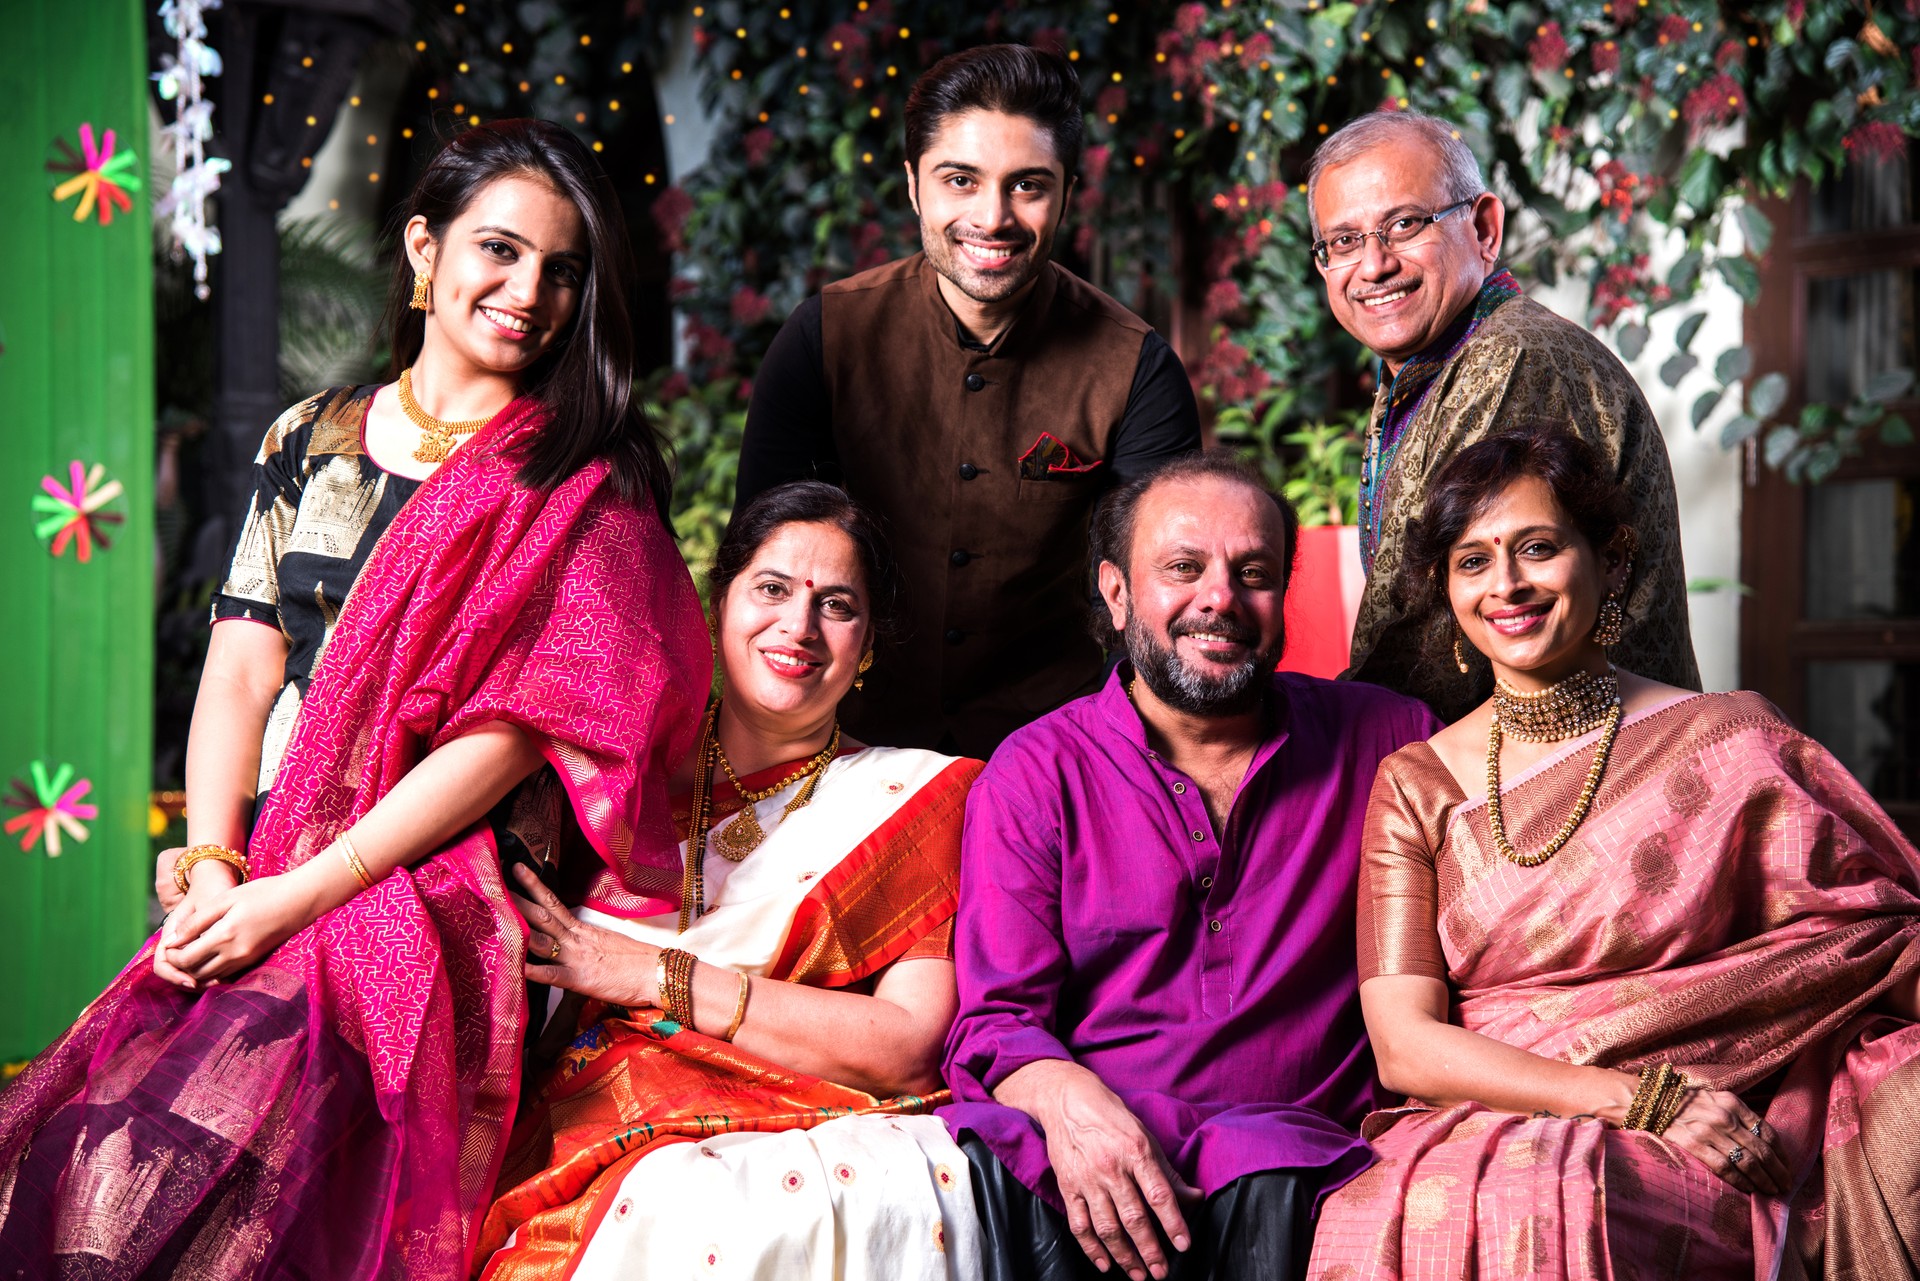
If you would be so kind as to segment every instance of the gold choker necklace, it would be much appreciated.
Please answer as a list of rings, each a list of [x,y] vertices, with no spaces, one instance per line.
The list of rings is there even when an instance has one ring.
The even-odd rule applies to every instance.
[[[1581,670],[1537,692],[1521,692],[1500,678],[1496,680],[1494,695],[1495,711],[1504,732],[1515,740],[1533,743],[1557,742],[1587,734],[1602,724],[1620,699],[1617,672],[1611,665],[1603,675]]]
[[[397,384],[398,401],[404,414],[424,434],[413,455],[414,460],[425,463],[439,463],[445,461],[455,447],[456,438],[472,435],[492,421],[493,414],[479,419],[448,422],[433,417],[423,409],[413,395],[411,368],[402,371]]]

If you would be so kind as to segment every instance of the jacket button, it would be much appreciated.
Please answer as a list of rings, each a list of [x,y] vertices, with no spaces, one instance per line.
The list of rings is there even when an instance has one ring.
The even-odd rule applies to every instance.
[[[1223,928],[1222,922],[1217,919],[1210,922],[1209,928],[1211,932],[1216,934],[1221,932]]]
[[[1201,878],[1200,883],[1202,889],[1210,889],[1213,884],[1213,876],[1207,875]]]
[[[983,389],[986,385],[986,381],[983,376],[977,373],[969,373],[964,381],[967,390],[977,392]]]
[[[950,645],[959,645],[964,641],[966,634],[961,629],[953,628],[946,631],[944,635],[945,641]]]
[[[969,463],[962,463],[958,469],[960,477],[964,480],[971,480],[977,477],[980,469],[976,465]]]
[[[972,558],[970,553],[961,549],[957,549],[950,553],[950,563],[955,566],[966,566]]]

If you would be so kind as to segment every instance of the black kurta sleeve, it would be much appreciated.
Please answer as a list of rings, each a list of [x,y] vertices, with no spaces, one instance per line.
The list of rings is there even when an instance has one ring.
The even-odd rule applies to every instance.
[[[1201,445],[1200,420],[1191,384],[1180,358],[1157,332],[1149,332],[1142,344],[1126,409],[1108,454],[1109,484],[1121,484],[1132,480],[1168,458],[1197,451]]]
[[[841,484],[841,472],[832,430],[831,402],[824,375],[821,298],[815,294],[796,307],[773,340],[754,381],[739,458],[734,503],[736,512],[763,491],[791,481],[813,478]]]

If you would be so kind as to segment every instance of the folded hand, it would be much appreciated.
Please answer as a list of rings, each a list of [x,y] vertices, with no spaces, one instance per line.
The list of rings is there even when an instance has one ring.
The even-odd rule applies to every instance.
[[[312,920],[312,904],[300,884],[289,876],[273,876],[204,893],[197,877],[184,901],[167,918],[156,955],[156,973],[191,990],[232,975],[259,962],[282,942]]]
[[[525,975],[530,980],[630,1008],[655,1003],[652,981],[660,950],[613,930],[579,921],[527,866],[516,865],[512,870],[519,887],[512,901],[530,927]]]

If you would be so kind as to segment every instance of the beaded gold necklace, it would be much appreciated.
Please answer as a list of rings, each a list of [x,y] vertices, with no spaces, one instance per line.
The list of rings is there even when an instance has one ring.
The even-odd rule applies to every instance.
[[[1521,867],[1535,867],[1549,860],[1568,843],[1592,807],[1623,713],[1616,671],[1610,666],[1605,675],[1581,672],[1536,693],[1525,694],[1497,680],[1488,738],[1487,771],[1488,818],[1493,842],[1500,855]],[[1500,755],[1504,732],[1523,742],[1555,742],[1572,738],[1604,726],[1582,789],[1568,819],[1540,851],[1526,856],[1517,852],[1507,837],[1500,800]]]
[[[425,463],[437,463],[445,461],[455,447],[457,438],[472,435],[492,421],[492,415],[482,418],[449,422],[435,418],[425,411],[413,394],[411,367],[402,371],[397,384],[397,398],[403,413],[424,434],[413,455],[414,460]]]
[[[717,851],[731,862],[741,862],[764,840],[766,834],[757,820],[754,806],[803,778],[807,781],[782,809],[782,819],[810,803],[822,773],[837,753],[841,738],[840,728],[836,720],[830,739],[823,749],[786,777],[766,788],[751,792],[743,787],[718,740],[717,731],[711,736],[713,754],[733,787],[746,803],[732,822],[718,832],[716,839]],[[717,702],[710,718],[717,717]]]

